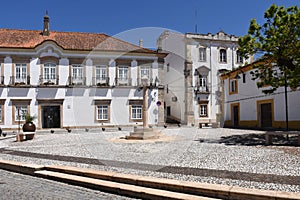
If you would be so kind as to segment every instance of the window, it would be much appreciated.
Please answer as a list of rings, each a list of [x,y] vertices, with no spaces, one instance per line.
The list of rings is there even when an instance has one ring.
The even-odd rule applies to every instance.
[[[50,82],[55,83],[56,81],[56,65],[52,63],[47,63],[45,64],[44,65],[44,76],[45,82]]]
[[[97,108],[97,120],[108,120],[108,106],[106,105],[98,105]]]
[[[200,112],[199,110],[200,117],[207,117],[207,104],[200,104]]]
[[[237,50],[236,53],[236,58],[237,58],[236,62],[239,63],[243,63],[243,57],[241,55],[239,50]]]
[[[128,67],[124,66],[119,66],[118,69],[118,78],[119,82],[127,82],[128,80]]]
[[[150,67],[146,66],[144,66],[140,68],[140,77],[143,78],[145,76],[147,76],[148,79],[150,79]]]
[[[72,65],[72,80],[71,84],[74,84],[72,85],[77,84],[82,85],[84,84],[83,71],[83,66],[79,64],[75,64],[77,65]]]
[[[25,121],[25,116],[27,115],[28,111],[28,109],[26,105],[16,105],[15,108],[15,121]]]
[[[131,108],[131,119],[142,119],[142,106],[138,105],[132,105]]]
[[[110,106],[111,100],[94,100],[95,110],[95,122],[98,123],[110,122]]]
[[[83,78],[83,69],[82,65],[72,65],[72,76],[73,80],[82,80]]]
[[[107,71],[106,66],[96,66],[96,78],[97,82],[106,81]]]
[[[227,54],[225,49],[220,49],[219,56],[220,54],[220,62],[225,63],[227,62]]]
[[[200,48],[199,51],[199,61],[205,62],[206,60],[206,48]]]
[[[237,93],[237,80],[230,80],[230,91],[229,89],[230,93]]]
[[[16,74],[15,79],[15,83],[25,83],[23,84],[27,83],[27,65],[25,64],[16,64],[15,66]]]
[[[0,123],[3,122],[2,115],[2,106],[0,106]]]
[[[205,92],[207,87],[207,77],[205,76],[200,76],[199,81],[199,88],[200,92]]]

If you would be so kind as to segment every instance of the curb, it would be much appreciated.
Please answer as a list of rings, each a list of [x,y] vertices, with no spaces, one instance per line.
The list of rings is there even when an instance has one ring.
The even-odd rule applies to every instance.
[[[234,186],[182,181],[162,178],[149,177],[126,174],[122,174],[113,172],[95,170],[64,166],[46,165],[48,166],[21,163],[12,161],[0,160],[0,168],[3,169],[29,175],[42,177],[61,181],[85,187],[89,187],[95,189],[101,189],[110,192],[140,198],[152,198],[187,199],[208,199],[212,198],[231,199],[256,199],[263,200],[267,199],[282,200],[300,200],[300,193],[285,192],[281,191],[262,190],[245,188]],[[207,196],[208,198],[200,196]]]

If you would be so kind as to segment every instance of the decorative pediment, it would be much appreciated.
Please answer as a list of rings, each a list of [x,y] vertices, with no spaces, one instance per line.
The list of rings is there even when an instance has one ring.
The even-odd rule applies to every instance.
[[[37,53],[40,58],[47,57],[51,57],[60,58],[62,55],[62,50],[53,42],[49,41],[47,42],[46,42],[37,47]]]
[[[197,70],[199,75],[207,76],[210,70],[208,67],[203,65],[203,66],[198,67],[196,70]]]

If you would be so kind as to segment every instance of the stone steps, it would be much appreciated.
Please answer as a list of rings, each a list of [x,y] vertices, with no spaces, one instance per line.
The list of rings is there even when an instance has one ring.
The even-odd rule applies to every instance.
[[[40,177],[60,181],[72,184],[86,187],[111,193],[137,198],[146,199],[176,199],[199,200],[211,200],[214,198],[203,197],[199,196],[180,193],[157,189],[150,188],[139,186],[128,184],[120,183],[112,181],[108,181],[99,179],[80,176],[63,173],[44,170],[34,172]]]
[[[20,173],[52,179],[81,186],[133,197],[145,199],[210,199],[214,198],[223,199],[230,199],[265,200],[269,199],[284,200],[300,200],[300,193],[252,189],[233,186],[213,184],[202,183],[182,181],[170,179],[150,177],[104,171],[82,168],[63,166],[47,166],[22,163],[11,161],[0,160],[0,168]]]

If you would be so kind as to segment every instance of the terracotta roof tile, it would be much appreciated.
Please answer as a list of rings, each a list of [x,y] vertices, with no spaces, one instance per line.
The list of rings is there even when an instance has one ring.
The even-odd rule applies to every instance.
[[[46,41],[53,41],[57,43],[57,45],[67,50],[85,50],[90,51],[95,49],[99,50],[114,51],[131,52],[152,53],[156,53],[155,51],[137,46],[113,37],[109,36],[105,34],[88,33],[74,32],[65,32],[51,31],[49,36],[43,36],[39,30],[26,30],[4,29],[0,29],[0,48],[34,48],[39,45]]]

